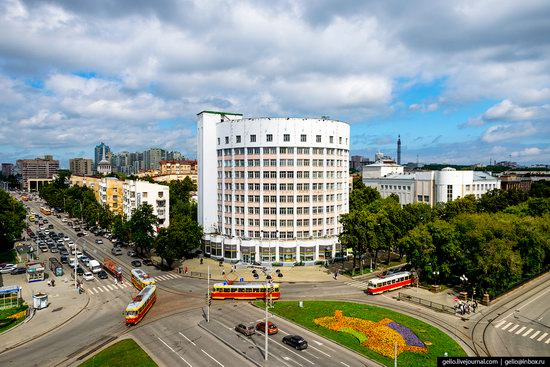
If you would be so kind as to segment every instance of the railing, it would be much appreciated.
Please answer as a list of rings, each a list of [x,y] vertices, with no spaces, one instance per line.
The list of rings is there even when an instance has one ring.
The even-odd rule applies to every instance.
[[[452,306],[445,305],[428,300],[406,294],[399,292],[398,295],[398,300],[402,300],[411,302],[419,304],[423,306],[431,308],[435,310],[449,313],[455,315],[455,310]]]

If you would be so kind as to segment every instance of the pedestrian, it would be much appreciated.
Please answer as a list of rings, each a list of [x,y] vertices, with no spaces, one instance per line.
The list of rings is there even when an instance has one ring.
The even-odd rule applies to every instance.
[[[200,263],[202,266],[203,262],[203,258],[200,258]]]
[[[118,280],[117,277],[114,277],[114,284],[117,285],[118,284]]]
[[[51,282],[52,287],[56,286],[55,285],[55,279],[52,279]]]
[[[225,271],[226,270],[222,269],[222,276],[225,276]]]
[[[337,280],[338,274],[338,270],[336,270],[334,274],[334,279]]]

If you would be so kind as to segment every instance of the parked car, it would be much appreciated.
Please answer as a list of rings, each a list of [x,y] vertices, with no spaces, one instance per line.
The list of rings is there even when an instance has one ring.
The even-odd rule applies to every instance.
[[[14,264],[1,264],[0,267],[0,273],[7,274],[7,273],[11,273],[16,267],[16,265]]]
[[[56,247],[51,247],[50,250],[51,253],[58,253],[59,251],[60,250]]]
[[[26,273],[26,268],[24,267],[15,267],[10,273],[11,275],[15,275],[22,274]]]
[[[240,333],[241,333],[246,336],[250,336],[256,333],[253,325],[249,325],[239,324],[236,327],[235,325],[235,330]]]
[[[91,281],[96,279],[95,278],[92,272],[87,271],[83,273],[83,279],[87,281]],[[77,271],[78,273],[78,270]]]
[[[69,241],[70,239],[66,234],[63,238],[64,241]]]
[[[270,320],[268,323],[268,335],[272,335],[278,333],[278,329]],[[256,329],[265,333],[265,322],[262,321],[256,325]]]
[[[303,350],[307,348],[308,344],[306,340],[300,336],[296,335],[286,335],[288,336],[284,336],[282,342],[298,350]]]
[[[142,261],[143,265],[150,266],[154,265],[153,264],[152,260],[148,259],[143,259]]]
[[[83,268],[79,265],[78,264],[77,268],[76,272],[78,273],[76,274],[81,276],[85,273],[84,272]]]
[[[134,267],[141,267],[141,262],[138,260],[133,260],[132,262],[131,260],[131,265]]]
[[[80,232],[76,233],[77,238],[78,237],[82,237],[85,236],[83,232]]]
[[[108,275],[106,271],[105,270],[101,270],[98,274],[98,278],[103,279],[107,279],[108,277]]]
[[[117,247],[113,247],[111,251],[112,254],[116,256],[122,255],[122,251],[121,249]]]
[[[133,257],[137,256],[137,252],[134,250],[129,250],[127,253],[127,255]]]
[[[97,244],[103,244],[103,241],[100,239],[96,239],[95,242]]]

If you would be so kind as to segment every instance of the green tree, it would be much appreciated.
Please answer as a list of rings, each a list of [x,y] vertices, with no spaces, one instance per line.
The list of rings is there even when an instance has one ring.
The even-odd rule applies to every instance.
[[[130,232],[130,238],[134,243],[137,251],[149,255],[153,245],[153,241],[156,227],[158,224],[158,218],[153,213],[153,207],[148,204],[142,204],[134,210],[128,224]]]
[[[550,181],[546,180],[539,180],[537,181],[533,181],[530,188],[529,195],[531,197],[546,198],[550,198]]]
[[[129,225],[127,221],[123,217],[119,215],[114,215],[112,223],[111,231],[114,238],[116,238],[127,243],[130,241],[130,234]]]
[[[202,233],[202,229],[195,220],[187,216],[181,216],[178,220],[171,222],[168,229],[162,229],[155,241],[155,251],[167,264],[170,267],[175,260],[190,254],[192,251],[200,248]]]
[[[20,238],[25,227],[26,210],[22,204],[8,194],[7,192],[0,190],[0,252],[5,252],[13,249],[14,241]]]

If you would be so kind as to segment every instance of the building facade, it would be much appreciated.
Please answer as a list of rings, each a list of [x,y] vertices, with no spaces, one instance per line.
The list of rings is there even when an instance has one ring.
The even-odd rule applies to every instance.
[[[383,198],[394,194],[398,196],[401,206],[413,203],[425,203],[433,206],[437,203],[446,203],[468,195],[473,195],[477,198],[491,190],[500,188],[500,181],[489,173],[478,171],[458,171],[448,167],[438,171],[424,171],[404,173],[403,167],[392,163],[385,164],[380,162],[363,168],[363,183],[378,190]]]
[[[285,264],[299,262],[311,263],[341,256],[342,250],[337,237],[341,230],[338,216],[348,212],[349,184],[349,124],[334,120],[307,118],[244,118],[239,114],[206,111],[198,114],[198,171],[199,192],[198,219],[204,230],[204,251],[214,257],[233,262],[279,262]]]
[[[16,160],[17,168],[22,177],[22,185],[24,190],[37,190],[43,184],[47,183],[52,180],[53,175],[58,173],[59,167],[59,161],[53,159],[50,155],[47,159],[40,158],[32,159]]]
[[[124,215],[123,200],[123,193],[124,195],[123,187],[124,181],[119,180],[115,177],[106,177],[99,180],[99,196],[98,200],[102,205],[106,205],[114,213],[120,215]]]
[[[159,222],[158,227],[161,228],[167,228],[169,225],[169,187],[165,185],[150,183],[146,181],[125,180],[123,184],[123,212],[127,219],[131,218],[133,211],[139,206],[143,204],[150,204],[153,208],[153,214],[157,216]]]
[[[11,163],[2,163],[1,167],[2,169],[2,174],[5,178],[14,174],[14,165]]]
[[[93,163],[92,159],[79,158],[69,159],[69,169],[72,175],[73,174],[83,176],[91,176],[93,173]]]
[[[108,146],[102,142],[94,148],[94,170],[97,170],[97,167],[101,160],[104,159],[108,154],[109,156],[111,151],[109,146]]]

